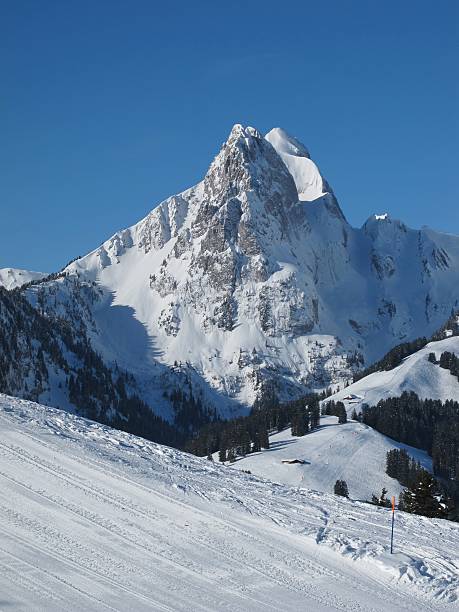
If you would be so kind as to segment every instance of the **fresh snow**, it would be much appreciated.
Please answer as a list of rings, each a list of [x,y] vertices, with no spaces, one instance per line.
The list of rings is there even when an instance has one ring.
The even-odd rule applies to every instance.
[[[449,399],[459,401],[459,381],[457,377],[452,375],[450,371],[428,361],[428,356],[431,352],[435,353],[438,361],[442,352],[449,351],[459,356],[459,336],[452,336],[439,341],[429,343],[420,350],[404,359],[400,365],[391,370],[372,373],[331,396],[328,400],[343,401],[349,415],[355,408],[357,413],[361,410],[362,404],[375,405],[382,399],[399,396],[405,391],[413,391],[422,399],[437,399],[444,402]],[[352,399],[344,399],[353,396]]]
[[[297,188],[299,201],[312,201],[323,196],[328,191],[324,188],[322,176],[317,166],[310,158],[308,150],[298,141],[294,138],[290,136],[281,128],[273,128],[265,137],[268,142],[270,142],[286,165],[294,180]]]
[[[459,526],[455,523],[396,513],[394,555],[389,554],[390,511],[303,488],[281,485],[120,432],[62,411],[0,395],[0,609],[58,612],[65,610],[167,610],[296,611],[301,610],[408,611],[457,609],[459,574]]]
[[[271,381],[281,400],[344,383],[361,366],[370,364],[398,343],[434,332],[458,306],[457,289],[459,281],[459,238],[425,229],[414,231],[395,219],[377,220],[373,214],[360,230],[349,226],[333,194],[303,145],[277,127],[264,137],[253,128],[236,125],[201,182],[195,186],[162,202],[138,223],[115,234],[94,251],[70,264],[61,277],[26,291],[32,305],[42,298],[48,315],[66,318],[74,329],[83,322],[94,347],[108,365],[115,363],[135,375],[143,399],[165,418],[174,418],[169,401],[163,397],[165,388],[175,388],[167,371],[176,366],[189,376],[194,395],[226,418],[245,413],[263,391],[264,381]],[[58,403],[41,396],[42,402]],[[79,282],[87,291],[78,291]]]
[[[310,488],[320,491],[331,493],[337,479],[343,479],[348,483],[350,497],[354,499],[369,500],[372,494],[379,496],[383,487],[387,489],[389,499],[393,494],[398,498],[403,488],[395,479],[389,477],[385,472],[387,451],[396,448],[405,448],[409,455],[420,461],[425,468],[431,471],[432,467],[431,459],[424,451],[398,443],[367,426],[355,421],[350,421],[339,426],[337,416],[321,416],[321,423],[319,428],[301,437],[292,437],[290,428],[270,436],[270,448],[239,459],[232,465],[237,469],[248,470],[255,474],[289,486]],[[286,464],[281,462],[298,458],[304,464]]]
[[[2,286],[9,290],[19,287],[31,281],[39,280],[45,277],[45,273],[13,268],[2,268],[0,271],[0,286]]]

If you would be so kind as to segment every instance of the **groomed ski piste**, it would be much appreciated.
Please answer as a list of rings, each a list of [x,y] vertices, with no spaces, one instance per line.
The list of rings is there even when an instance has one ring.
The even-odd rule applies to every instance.
[[[311,490],[286,486],[168,448],[52,408],[0,394],[0,609],[36,611],[90,610],[264,611],[333,610],[456,610],[459,579],[459,524],[397,512],[395,527],[395,552],[389,555],[390,511]]]

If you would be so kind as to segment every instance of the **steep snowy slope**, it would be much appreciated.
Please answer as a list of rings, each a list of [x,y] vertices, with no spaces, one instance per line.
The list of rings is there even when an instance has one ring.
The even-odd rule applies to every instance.
[[[45,277],[45,273],[31,271],[27,270],[11,268],[2,268],[0,271],[0,286],[2,286],[9,290],[19,287],[31,281],[39,280]]]
[[[38,309],[33,308],[20,292],[7,290],[0,286],[0,391],[27,399],[53,405],[155,440],[177,446],[183,441],[178,430],[159,418],[139,398],[135,380],[117,367],[109,369],[91,347],[84,330],[77,327],[70,329],[65,320],[54,320],[49,318],[41,300]],[[163,368],[162,381],[170,389],[186,387],[186,379],[179,373]],[[79,296],[87,290],[92,291],[94,287],[75,282],[75,292]]]
[[[437,399],[444,401],[451,399],[459,401],[459,382],[457,377],[452,375],[449,370],[443,369],[437,364],[428,362],[428,356],[432,351],[439,360],[441,353],[448,351],[459,356],[459,335],[434,342],[430,342],[423,348],[407,358],[397,367],[388,371],[376,372],[365,377],[333,395],[330,399],[337,401],[343,401],[349,414],[355,409],[359,412],[363,404],[376,405],[380,399],[399,396],[405,391],[413,391],[421,398]]]
[[[408,611],[457,609],[459,530],[457,524],[397,513],[395,532],[395,555],[389,555],[390,511],[304,489],[292,489],[146,441],[60,411],[0,395],[0,608],[7,610],[124,610],[248,611],[349,610]]]
[[[200,184],[163,202],[139,223],[114,235],[95,251],[69,265],[63,277],[27,291],[32,304],[45,303],[48,316],[66,317],[75,327],[74,311],[78,309],[78,325],[85,324],[94,346],[107,362],[115,362],[133,373],[141,383],[145,400],[156,404],[164,386],[160,379],[163,366],[187,367],[199,392],[224,415],[239,414],[271,385],[282,399],[348,379],[355,369],[378,358],[396,343],[436,330],[458,304],[459,262],[459,238],[426,230],[412,230],[385,215],[372,216],[359,231],[348,224],[332,192],[303,145],[277,128],[264,137],[255,129],[236,125]],[[77,277],[97,286],[99,291],[76,301],[72,280]]]
[[[308,151],[305,146],[295,139],[291,137],[281,128],[274,128],[267,134],[265,138],[275,149],[287,167],[295,182],[297,188],[299,200],[306,201],[312,201],[325,195],[330,189],[321,175],[319,170],[316,165],[311,159]]]
[[[311,488],[322,492],[332,492],[336,479],[344,479],[348,484],[350,497],[354,499],[369,500],[372,494],[379,495],[383,487],[387,488],[389,498],[394,494],[397,498],[403,489],[396,479],[391,478],[385,473],[386,452],[394,448],[405,448],[410,455],[420,461],[424,468],[432,470],[432,459],[423,451],[396,442],[365,425],[352,421],[339,426],[337,416],[321,417],[321,427],[302,437],[292,437],[290,428],[270,436],[270,449],[255,453],[239,459],[233,464],[236,469],[250,470],[254,474],[291,486]],[[303,464],[288,464],[282,462],[291,459],[302,460]]]

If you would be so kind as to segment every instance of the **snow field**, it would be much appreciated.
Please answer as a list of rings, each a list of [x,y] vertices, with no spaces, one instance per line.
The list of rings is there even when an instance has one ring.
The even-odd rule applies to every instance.
[[[443,402],[449,399],[459,401],[459,380],[448,371],[428,361],[428,356],[431,352],[435,353],[438,360],[442,352],[448,351],[459,355],[459,336],[446,338],[442,340],[428,343],[425,347],[404,359],[401,364],[392,370],[376,372],[367,376],[336,393],[326,400],[343,401],[349,415],[355,409],[359,413],[363,404],[375,405],[382,399],[399,396],[405,391],[413,391],[421,398],[439,399]],[[350,400],[343,399],[352,395],[356,397]]]
[[[284,610],[455,610],[459,575],[459,529],[457,524],[397,513],[395,533],[395,555],[389,555],[389,511],[310,490],[281,485],[165,447],[55,409],[2,395],[0,399],[0,609],[13,610]]]
[[[432,470],[431,458],[424,451],[396,442],[365,425],[354,421],[339,426],[337,416],[321,416],[321,424],[319,428],[302,437],[292,437],[290,428],[270,436],[270,449],[249,455],[236,461],[233,467],[248,470],[257,475],[289,486],[310,488],[332,494],[334,485],[337,479],[343,479],[347,482],[351,499],[370,500],[372,493],[379,495],[383,487],[387,488],[389,498],[394,494],[397,498],[404,488],[394,479],[385,474],[386,452],[394,448],[404,448],[428,470]],[[304,461],[304,464],[283,464],[282,460],[297,459]]]
[[[2,286],[9,290],[19,287],[33,280],[39,280],[47,275],[45,273],[13,268],[2,268],[0,271],[0,286]]]

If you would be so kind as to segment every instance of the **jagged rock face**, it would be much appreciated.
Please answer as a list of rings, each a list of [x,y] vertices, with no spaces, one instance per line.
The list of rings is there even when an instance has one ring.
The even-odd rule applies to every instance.
[[[202,181],[196,186],[163,202],[138,224],[113,236],[94,252],[67,267],[67,279],[45,283],[41,290],[48,314],[85,322],[95,348],[107,362],[115,362],[135,374],[143,386],[145,399],[158,398],[164,383],[157,364],[187,366],[202,394],[207,395],[222,414],[234,414],[243,405],[250,405],[268,383],[283,398],[348,379],[354,369],[377,358],[397,343],[435,331],[458,305],[459,267],[459,239],[427,230],[414,231],[385,215],[372,216],[360,230],[349,226],[329,185],[303,145],[277,128],[264,137],[257,130],[236,125]],[[99,293],[74,314],[76,299],[67,295],[72,275],[97,285]]]
[[[192,299],[197,302],[204,289],[213,292],[213,313],[208,313],[211,323],[226,331],[232,330],[236,321],[238,309],[238,301],[235,290],[248,282],[266,281],[278,266],[265,255],[270,244],[292,231],[292,222],[302,211],[292,212],[295,207],[299,209],[296,188],[292,177],[272,146],[255,130],[236,125],[233,129],[228,140],[212,164],[203,182],[202,197],[195,216],[190,222],[191,241],[199,241],[199,248],[195,250],[190,268]]]

